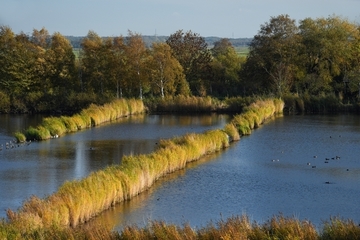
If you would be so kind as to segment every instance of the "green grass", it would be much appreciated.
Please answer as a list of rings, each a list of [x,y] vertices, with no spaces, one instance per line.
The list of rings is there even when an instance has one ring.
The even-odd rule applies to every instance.
[[[243,46],[241,47],[235,47],[235,50],[238,56],[242,57],[246,57],[249,53],[249,47],[247,46]]]
[[[26,140],[44,140],[55,137],[61,136],[70,132],[74,132],[79,130],[96,126],[106,122],[113,121],[121,117],[124,117],[133,114],[138,114],[146,111],[146,108],[141,100],[131,99],[118,99],[114,101],[103,105],[91,104],[88,108],[84,109],[79,113],[72,116],[49,117],[44,119],[40,125],[36,127],[30,127],[23,133],[17,131],[15,137],[20,143]],[[24,135],[26,139],[24,140]]]

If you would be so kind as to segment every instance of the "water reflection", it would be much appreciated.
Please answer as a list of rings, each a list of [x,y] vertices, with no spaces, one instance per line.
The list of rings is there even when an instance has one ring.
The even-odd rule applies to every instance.
[[[251,219],[261,223],[267,220],[274,215],[282,213],[286,216],[309,220],[317,226],[321,225],[323,220],[329,220],[331,216],[339,216],[359,221],[358,213],[360,209],[358,202],[360,195],[359,187],[360,175],[360,162],[357,158],[360,154],[359,142],[360,138],[360,126],[359,115],[315,115],[311,116],[287,116],[276,119],[256,130],[248,137],[243,137],[241,141],[234,144],[214,159],[210,161],[185,170],[170,180],[166,179],[132,201],[120,204],[92,222],[103,221],[107,224],[113,224],[113,228],[119,230],[126,224],[136,224],[142,226],[148,224],[148,220],[162,220],[180,225],[187,221],[192,227],[204,226],[211,220],[215,221],[235,215],[247,214]],[[330,159],[328,163],[324,163],[326,158]],[[336,156],[342,157],[336,161]]]
[[[33,143],[19,147],[0,151],[0,217],[5,217],[5,209],[9,208],[15,210],[22,205],[23,201],[34,195],[42,198],[54,192],[67,180],[80,179],[87,176],[90,172],[98,170],[112,164],[119,164],[123,155],[140,154],[145,154],[153,151],[160,138],[170,138],[176,135],[183,135],[188,132],[202,132],[209,129],[223,127],[230,117],[226,115],[207,114],[198,116],[150,115],[139,115],[121,118],[114,122],[104,124],[98,127],[65,135],[55,139]],[[0,144],[4,144],[14,139],[13,133],[32,126],[37,126],[45,116],[38,115],[34,116],[28,115],[0,115]]]

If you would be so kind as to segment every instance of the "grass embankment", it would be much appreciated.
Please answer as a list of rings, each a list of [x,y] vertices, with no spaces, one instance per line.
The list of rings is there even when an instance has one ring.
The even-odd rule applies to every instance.
[[[81,180],[69,181],[62,185],[57,192],[43,199],[33,197],[26,201],[16,213],[8,209],[8,222],[0,224],[0,237],[5,237],[9,234],[16,238],[38,236],[43,237],[54,234],[79,234],[75,227],[89,220],[93,217],[117,203],[130,199],[150,187],[156,180],[164,175],[185,167],[188,162],[194,161],[205,155],[228,147],[231,141],[240,139],[240,135],[244,134],[243,129],[253,129],[275,114],[282,112],[283,102],[275,99],[271,100],[258,101],[247,107],[245,112],[237,116],[221,130],[213,130],[198,134],[193,133],[167,140],[161,140],[158,149],[151,154],[132,156],[124,156],[120,165],[114,165],[93,173]],[[96,235],[98,230],[89,230],[88,234]]]
[[[92,104],[88,108],[83,110],[79,113],[72,116],[49,117],[44,119],[42,123],[36,127],[30,127],[23,132],[16,132],[15,137],[18,142],[22,142],[32,140],[44,140],[60,136],[67,133],[79,131],[79,130],[96,126],[105,122],[109,122],[128,115],[140,113],[145,111],[145,106],[141,100],[129,99],[119,99],[110,103],[100,106]]]

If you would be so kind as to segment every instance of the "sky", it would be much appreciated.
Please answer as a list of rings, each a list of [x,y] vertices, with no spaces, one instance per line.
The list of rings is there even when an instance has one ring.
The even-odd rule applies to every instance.
[[[86,36],[90,30],[95,32],[100,36],[128,36],[128,30],[143,35],[169,36],[179,30],[190,31],[204,37],[214,36],[224,38],[251,38],[258,33],[262,24],[269,22],[270,18],[283,14],[287,14],[297,21],[307,18],[325,18],[335,15],[355,23],[360,23],[360,0],[0,0],[0,25],[9,26],[15,34],[22,32],[30,35],[34,29],[39,30],[44,27],[51,34],[58,32],[65,36]]]

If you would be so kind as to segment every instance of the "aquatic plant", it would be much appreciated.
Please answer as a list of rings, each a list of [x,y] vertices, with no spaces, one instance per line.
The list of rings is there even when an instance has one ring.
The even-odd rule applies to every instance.
[[[66,126],[65,125],[61,118],[57,117],[47,117],[49,118],[44,118],[41,124],[44,128],[48,129],[52,137],[62,135],[67,132]]]
[[[210,97],[202,97],[190,96],[178,95],[176,96],[168,96],[162,99],[158,100],[155,111],[164,112],[209,112],[213,110],[218,109],[219,101]]]
[[[27,140],[45,140],[53,137],[57,137],[69,132],[74,132],[86,128],[94,127],[103,123],[115,120],[121,117],[127,116],[131,114],[137,114],[145,111],[145,106],[141,100],[131,99],[118,99],[114,101],[100,106],[99,105],[91,104],[88,108],[84,109],[79,113],[69,116],[52,117],[44,118],[41,124],[35,128],[30,126],[23,134]],[[24,141],[20,131],[15,137],[19,141]]]
[[[20,132],[15,132],[14,135],[15,138],[18,143],[21,143],[26,141],[26,137],[25,134],[24,134]]]
[[[240,139],[240,128],[242,124],[248,128],[254,127],[255,123],[250,124],[249,121],[256,121],[261,118],[261,123],[275,113],[277,108],[281,110],[276,104],[282,104],[273,100],[266,100],[253,103],[246,109],[259,115],[258,119],[250,116],[248,121],[245,117],[246,112],[234,117],[234,121],[225,126],[224,130],[220,129],[207,131],[203,133],[192,133],[170,139],[161,140],[154,152],[146,155],[124,156],[120,165],[109,166],[102,170],[92,173],[86,178],[66,182],[53,194],[43,199],[38,198],[34,196],[27,200],[17,212],[8,211],[9,224],[21,233],[38,232],[55,227],[61,229],[69,227],[76,227],[117,203],[130,199],[150,187],[159,178],[176,170],[184,168],[187,163],[198,160],[203,156],[228,147],[231,141]],[[84,111],[94,124],[115,115],[118,110],[108,111],[109,105],[104,106],[92,106]],[[61,118],[47,118],[45,126],[53,124],[59,128],[51,127],[51,134],[61,134],[61,129],[66,126]],[[28,128],[35,137],[43,139],[42,136],[37,136],[44,128],[50,137],[50,130],[40,125],[37,129]],[[134,100],[130,104],[131,113],[140,111],[143,106]],[[99,113],[100,117],[95,118],[95,113]],[[175,234],[174,229],[171,230]]]

